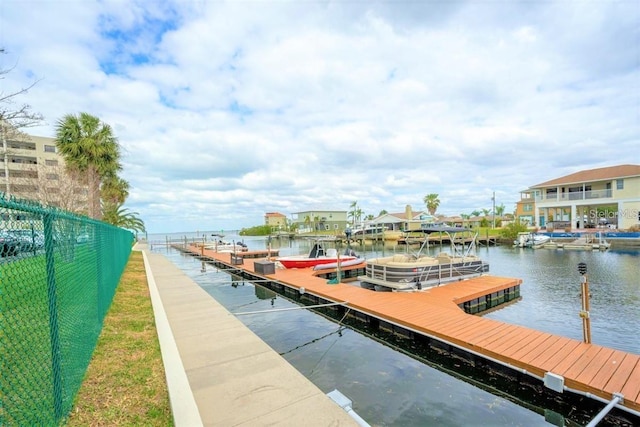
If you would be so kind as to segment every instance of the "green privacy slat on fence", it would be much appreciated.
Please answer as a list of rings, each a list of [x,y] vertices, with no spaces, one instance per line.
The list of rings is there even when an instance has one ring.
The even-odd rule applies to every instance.
[[[131,232],[105,223],[27,201],[6,198],[0,192],[0,425],[61,425],[72,409],[73,401],[80,387],[102,328],[103,322],[130,254],[134,236]]]

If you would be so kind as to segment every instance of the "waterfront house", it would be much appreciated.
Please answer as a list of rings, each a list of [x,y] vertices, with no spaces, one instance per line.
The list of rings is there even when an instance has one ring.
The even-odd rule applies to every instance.
[[[379,216],[367,222],[373,224],[382,225],[386,227],[386,231],[392,232],[413,231],[421,230],[421,224],[435,222],[435,217],[424,211],[413,212],[411,205],[407,205],[404,212],[394,213],[387,213]]]
[[[284,214],[277,212],[267,212],[264,217],[265,221],[265,225],[269,226],[272,231],[278,231],[287,230],[287,218]]]
[[[627,164],[580,171],[535,185],[521,192],[521,199],[516,206],[516,217],[522,222],[549,230],[556,229],[576,229],[601,227],[625,229],[640,225],[640,165],[631,165]]]
[[[292,213],[292,223],[295,224],[299,233],[322,231],[333,231],[340,234],[346,227],[348,223],[347,216],[347,211],[331,210],[312,210]]]

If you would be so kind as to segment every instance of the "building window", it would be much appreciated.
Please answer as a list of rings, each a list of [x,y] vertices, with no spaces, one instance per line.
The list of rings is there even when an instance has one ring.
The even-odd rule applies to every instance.
[[[616,182],[616,186],[617,190],[623,190],[624,188],[624,180],[622,179],[617,179]]]
[[[57,147],[50,145],[44,145],[44,151],[47,152],[54,153],[56,152],[55,148]]]
[[[54,173],[47,173],[46,176],[47,179],[52,180],[56,180],[58,179],[58,175]]]
[[[58,165],[58,161],[57,160],[47,159],[46,158],[45,163],[48,166],[56,166]]]

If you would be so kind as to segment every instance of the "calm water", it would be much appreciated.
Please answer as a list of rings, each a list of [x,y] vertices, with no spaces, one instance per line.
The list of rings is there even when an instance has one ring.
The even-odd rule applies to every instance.
[[[245,324],[326,393],[336,388],[353,400],[355,411],[374,426],[525,426],[548,425],[541,409],[529,409],[527,404],[513,402],[413,359],[349,329],[341,328],[335,323],[306,310],[238,316]],[[485,316],[492,318],[582,340],[582,323],[578,315],[580,308],[580,277],[577,271],[577,263],[587,263],[591,294],[592,342],[640,355],[640,340],[635,336],[640,327],[640,251],[581,252],[521,249],[503,246],[479,249],[477,254],[491,264],[491,274],[524,279],[521,289],[522,301]],[[266,310],[273,308],[295,307],[291,303],[247,282],[232,282],[231,277],[206,264],[204,272],[201,261],[160,246],[154,246],[153,250],[164,254],[183,270],[231,312]],[[272,248],[279,248],[281,255],[304,253],[309,249],[309,242],[272,240]],[[404,251],[405,247],[383,246],[363,248],[355,245],[356,252],[367,257]],[[234,237],[245,241],[251,249],[267,248],[266,239]],[[164,236],[149,235],[149,241],[164,241]],[[169,237],[178,238],[186,234],[177,234]],[[224,239],[231,240],[234,236],[227,235]]]

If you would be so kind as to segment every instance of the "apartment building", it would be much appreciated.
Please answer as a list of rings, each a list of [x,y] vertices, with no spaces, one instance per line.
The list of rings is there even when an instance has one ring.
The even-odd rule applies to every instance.
[[[3,126],[1,135],[0,160],[2,166],[0,170],[0,191],[4,192],[6,196],[12,196],[24,199],[34,200],[46,205],[55,206],[77,212],[86,212],[87,206],[87,187],[80,180],[66,172],[64,160],[57,152],[54,138],[36,136],[7,132],[7,128]]]
[[[516,216],[519,220],[530,225],[550,229],[574,229],[604,227],[626,229],[640,224],[640,165],[627,164],[580,171],[535,185],[521,192],[521,200],[517,203]]]

